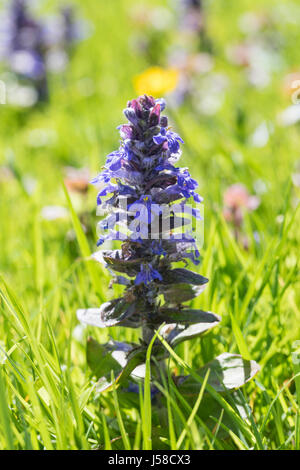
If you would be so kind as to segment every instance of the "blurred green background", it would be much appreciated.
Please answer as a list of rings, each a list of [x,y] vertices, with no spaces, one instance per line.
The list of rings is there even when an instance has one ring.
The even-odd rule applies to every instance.
[[[91,35],[76,47],[70,64],[64,74],[50,76],[50,103],[33,109],[19,109],[8,105],[0,105],[0,272],[22,306],[29,330],[14,315],[8,306],[13,304],[12,297],[4,293],[1,302],[0,330],[1,360],[8,407],[8,428],[2,432],[2,448],[12,445],[18,448],[97,448],[104,445],[103,416],[107,417],[112,439],[120,436],[113,398],[99,398],[91,382],[85,356],[85,337],[90,334],[102,341],[110,334],[116,339],[137,339],[136,331],[103,331],[77,326],[76,309],[83,307],[95,307],[115,295],[109,287],[109,277],[100,267],[85,259],[87,252],[81,247],[87,242],[91,252],[96,251],[96,189],[91,186],[85,195],[70,192],[73,206],[83,225],[85,235],[80,244],[62,184],[67,166],[89,169],[91,177],[99,172],[107,154],[119,146],[118,125],[125,121],[122,112],[128,100],[137,96],[133,84],[134,77],[152,66],[170,67],[169,52],[174,55],[190,42],[180,27],[181,11],[176,1],[150,0],[87,0],[74,2],[77,14],[90,22]],[[268,407],[280,388],[295,372],[291,357],[294,341],[300,339],[299,284],[299,217],[297,210],[299,195],[299,124],[284,120],[281,113],[292,105],[291,90],[288,74],[300,73],[300,6],[297,1],[247,0],[234,1],[208,0],[205,4],[206,33],[211,43],[213,69],[205,74],[192,75],[190,79],[197,90],[177,106],[173,102],[169,109],[171,124],[185,141],[181,162],[199,182],[199,192],[205,199],[205,240],[199,272],[210,278],[209,288],[193,303],[223,316],[222,325],[202,341],[178,348],[180,355],[195,368],[225,350],[239,352],[229,313],[235,314],[251,356],[263,367],[258,379],[260,386],[251,384],[245,393],[254,410],[256,422],[262,425]],[[276,414],[272,411],[262,431],[262,438],[267,448],[293,448],[299,427],[299,407],[294,381],[276,402]],[[233,228],[223,217],[225,190],[234,183],[241,183],[262,202],[256,211],[245,214],[241,230],[247,246],[234,238]],[[250,83],[246,67],[233,63],[228,54],[231,45],[253,42],[257,49],[263,44],[272,56],[262,60],[263,71],[267,60],[273,61],[266,86],[256,86]],[[225,77],[224,88],[215,92],[221,104],[215,113],[204,113],[196,106],[212,79],[210,73]],[[134,436],[140,419],[138,397],[129,403],[120,396],[121,407],[129,434]],[[244,33],[241,18],[250,12],[265,18],[264,26],[256,32]],[[42,208],[60,205],[68,210],[68,216],[49,220]],[[41,8],[41,15],[54,11],[63,2],[45,1]],[[158,8],[164,8],[145,21],[145,13]],[[19,378],[33,376],[32,388]],[[198,448],[191,437],[182,445]],[[38,432],[41,419],[45,425],[43,433]],[[155,432],[164,436],[168,432],[164,429]],[[165,23],[157,27],[160,18],[165,18]],[[209,446],[204,437],[201,448]],[[78,398],[79,410],[73,404]],[[193,54],[198,46],[192,44]],[[233,440],[229,446],[237,447]]]

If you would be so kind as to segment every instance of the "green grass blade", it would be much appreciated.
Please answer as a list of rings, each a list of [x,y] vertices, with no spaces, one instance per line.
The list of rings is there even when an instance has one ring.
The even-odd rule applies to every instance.
[[[249,427],[240,417],[226,401],[220,394],[215,391],[213,387],[206,383],[206,389],[209,394],[221,405],[231,418],[236,424],[243,432],[246,437],[252,442],[254,437]],[[203,378],[200,376],[189,366],[178,356],[164,339],[158,333],[158,337],[162,343],[169,352],[174,359],[191,375],[200,383],[203,384]]]
[[[186,426],[188,429],[192,425],[193,421],[201,403],[207,382],[210,373],[210,369],[209,368],[204,378],[200,391],[193,409],[187,421]],[[188,430],[184,429],[178,439],[176,447],[178,449],[180,448],[186,435],[187,431]]]
[[[230,311],[230,315],[233,332],[240,353],[245,360],[251,360],[251,356],[246,343],[244,339],[243,335],[236,320]]]
[[[144,435],[144,450],[152,450],[152,417],[151,394],[151,364],[150,366],[152,348],[159,332],[156,332],[152,338],[148,347],[146,355],[145,373],[144,388],[144,422],[145,420],[144,427],[145,432]]]
[[[88,271],[89,271],[93,287],[96,293],[99,293],[103,299],[105,298],[104,291],[103,280],[101,277],[108,278],[107,274],[103,268],[100,277],[99,270],[97,270],[98,266],[96,267],[95,261],[90,259],[91,255],[92,254],[85,234],[83,230],[79,219],[74,209],[68,191],[63,183],[63,188],[72,219],[73,225],[82,256],[85,258],[88,264]]]
[[[104,439],[104,446],[105,450],[112,450],[111,441],[105,415],[102,412],[101,417],[103,429]]]
[[[14,450],[14,441],[12,432],[11,423],[9,412],[9,409],[6,397],[5,388],[5,383],[1,366],[0,369],[0,418],[1,416],[0,424],[0,428],[4,435],[6,443],[5,450]]]
[[[118,422],[122,438],[124,444],[125,450],[131,450],[131,447],[129,439],[128,434],[126,431],[122,416],[115,385],[115,380],[113,370],[111,373],[111,381],[113,385],[113,392],[114,404]]]

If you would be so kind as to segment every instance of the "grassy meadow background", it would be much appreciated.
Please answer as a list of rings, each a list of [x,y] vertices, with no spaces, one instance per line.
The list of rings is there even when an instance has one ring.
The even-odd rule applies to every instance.
[[[141,395],[117,391],[100,395],[86,362],[86,339],[89,335],[102,342],[111,337],[120,340],[138,340],[138,331],[121,328],[103,330],[79,325],[76,316],[77,308],[96,307],[116,295],[109,287],[109,274],[87,257],[96,249],[96,189],[92,186],[85,197],[73,193],[67,198],[63,188],[64,166],[88,167],[93,177],[99,172],[107,154],[118,147],[119,137],[116,126],[125,121],[122,112],[128,100],[134,98],[133,77],[153,65],[166,66],[166,48],[177,40],[176,9],[164,0],[87,0],[74,2],[80,14],[92,23],[92,35],[79,45],[66,72],[50,79],[51,100],[49,105],[33,110],[19,110],[6,105],[0,106],[0,376],[0,449],[144,449],[151,434],[153,449],[300,449],[300,383],[292,377],[300,368],[292,358],[296,340],[300,340],[299,248],[300,214],[297,210],[300,190],[292,181],[300,156],[300,125],[281,126],[277,115],[291,105],[291,97],[284,92],[284,76],[300,69],[300,8],[297,1],[279,2],[269,0],[209,1],[207,5],[208,32],[213,44],[216,71],[226,75],[228,81],[222,106],[216,114],[204,115],[196,111],[189,101],[169,112],[172,124],[185,141],[181,162],[199,182],[199,192],[205,199],[205,237],[201,265],[194,269],[210,279],[207,289],[193,302],[193,306],[212,311],[223,317],[220,325],[202,339],[180,345],[170,363],[170,368],[178,374],[188,372],[187,365],[195,369],[224,351],[244,353],[259,363],[262,369],[254,380],[242,388],[242,396],[250,406],[247,419],[241,420],[236,409],[229,407],[212,430],[207,428],[190,402],[166,387],[166,416],[162,419],[154,413],[150,422],[151,411]],[[248,11],[271,12],[277,10],[275,29],[279,36],[281,65],[274,71],[270,84],[262,90],[249,85],[243,69],[228,62],[226,47],[244,38],[238,26],[239,16]],[[223,218],[223,193],[233,183],[243,183],[251,194],[258,194],[262,202],[257,210],[244,216],[243,232],[248,240],[248,250],[235,241],[231,227]],[[143,30],[133,21],[132,10],[137,4],[165,6],[173,17],[173,27],[156,33],[152,58],[137,52],[133,45]],[[68,217],[50,221],[41,216],[46,206],[64,206],[68,211]],[[254,146],[250,137],[264,121],[269,129],[267,143]],[[220,439],[225,413],[236,421],[224,440]],[[60,2],[48,1],[45,8],[51,10]],[[85,233],[77,220],[80,213],[85,226]],[[223,399],[230,404],[230,396]]]

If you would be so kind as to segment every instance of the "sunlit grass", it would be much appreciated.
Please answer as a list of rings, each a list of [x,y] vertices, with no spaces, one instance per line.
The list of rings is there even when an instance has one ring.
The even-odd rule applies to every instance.
[[[179,345],[171,354],[169,375],[162,376],[160,406],[151,404],[149,374],[140,394],[126,393],[120,388],[104,394],[99,393],[87,365],[85,353],[86,338],[90,335],[100,342],[106,341],[110,335],[117,340],[137,341],[138,332],[120,328],[107,331],[78,325],[75,312],[78,308],[95,307],[114,296],[107,274],[88,257],[96,248],[95,188],[83,200],[65,192],[62,183],[64,165],[87,166],[95,175],[103,163],[106,154],[118,146],[118,134],[115,129],[128,99],[133,98],[132,77],[154,64],[130,50],[132,27],[128,9],[135,1],[100,2],[89,0],[78,3],[84,15],[96,24],[92,37],[80,46],[64,79],[52,79],[52,99],[49,107],[28,113],[1,107],[1,142],[0,165],[11,166],[11,178],[0,179],[0,314],[0,449],[7,449],[226,449],[300,449],[300,419],[299,366],[292,363],[292,353],[296,351],[295,341],[300,339],[299,253],[300,217],[297,206],[300,190],[290,184],[295,162],[299,159],[299,126],[281,128],[276,121],[277,113],[291,104],[281,92],[283,74],[300,65],[294,48],[300,36],[297,25],[281,26],[281,33],[285,39],[283,50],[286,64],[266,90],[256,90],[246,85],[242,73],[224,60],[224,44],[240,36],[236,23],[237,14],[260,7],[261,2],[240,1],[229,10],[225,2],[211,2],[210,24],[215,43],[217,70],[228,74],[230,81],[224,105],[218,114],[206,117],[193,113],[191,103],[171,112],[172,124],[184,139],[182,166],[189,166],[200,183],[200,193],[205,199],[205,240],[200,268],[195,268],[210,280],[203,294],[193,302],[193,307],[210,310],[223,317],[220,325],[202,339]],[[206,385],[196,372],[202,365],[224,351],[236,352],[259,362],[261,372],[238,393],[246,419],[229,395],[221,395]],[[222,198],[226,187],[240,181],[252,192],[263,182],[265,191],[260,194],[261,204],[257,211],[246,215],[243,231],[248,240],[248,251],[237,243],[222,213]],[[204,386],[192,401],[178,392],[170,373],[190,374]],[[263,120],[271,121],[274,129],[265,148],[257,148],[249,145],[249,137]],[[48,205],[61,205],[69,210],[69,218],[46,221],[41,216],[41,209]],[[201,414],[210,398],[216,404],[217,414],[207,423]],[[46,130],[47,139],[38,146],[32,145],[32,130]],[[85,233],[78,219],[82,206],[89,215],[89,226]],[[95,93],[89,96],[82,95],[83,79],[92,80]],[[245,138],[241,136],[237,115],[238,106],[244,113]],[[37,181],[32,194],[27,186],[29,176]]]

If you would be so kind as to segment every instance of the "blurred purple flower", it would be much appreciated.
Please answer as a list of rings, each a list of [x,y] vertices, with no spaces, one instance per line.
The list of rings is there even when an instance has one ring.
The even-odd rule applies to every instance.
[[[70,49],[73,44],[84,36],[80,28],[80,23],[75,21],[73,9],[69,7],[62,8],[60,20],[53,23],[47,18],[43,21],[34,17],[33,12],[29,11],[31,4],[30,0],[11,0],[9,6],[1,12],[0,25],[0,58],[13,73],[14,73],[21,83],[25,81],[25,86],[29,85],[33,87],[36,92],[36,101],[48,101],[48,85],[47,74],[49,70],[55,71],[59,71],[63,69],[68,61],[70,53]]]

